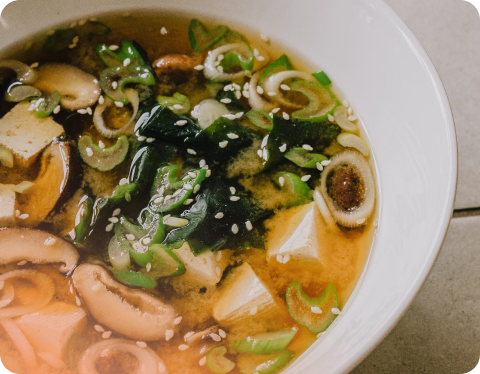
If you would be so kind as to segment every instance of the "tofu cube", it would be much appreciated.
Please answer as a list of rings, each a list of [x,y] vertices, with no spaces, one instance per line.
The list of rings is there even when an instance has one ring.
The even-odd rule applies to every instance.
[[[66,353],[67,345],[72,335],[79,332],[85,328],[87,320],[86,313],[80,307],[62,302],[53,302],[45,307],[34,313],[25,315],[19,318],[15,321],[33,347],[38,352],[51,352],[61,359]]]
[[[229,250],[224,250],[213,253],[212,251],[205,252],[197,256],[193,254],[187,242],[185,242],[181,248],[174,250],[175,253],[185,265],[186,269],[186,273],[177,279],[177,280],[201,287],[206,286],[214,286],[219,282],[225,269],[228,265],[233,251]]]
[[[19,103],[2,118],[0,120],[0,144],[11,150],[15,158],[15,165],[19,165],[27,167],[33,163],[44,148],[50,144],[54,138],[58,137],[64,134],[64,130],[62,126],[55,122],[52,117],[40,118],[36,118],[33,111],[28,111],[30,103]]]
[[[12,189],[13,185],[4,185],[0,184],[0,227],[10,227],[15,226],[15,210],[16,194]]]
[[[321,264],[321,243],[319,230],[323,223],[319,210],[313,201],[312,203],[289,209],[278,213],[267,225],[269,229],[266,240],[267,257],[269,261],[276,260],[277,255],[285,256],[288,254],[292,260]]]
[[[234,269],[228,277],[221,289],[219,298],[213,307],[213,317],[220,323],[230,323],[240,321],[253,316],[270,312],[274,310],[277,306],[273,296],[256,274],[248,263],[243,263],[242,265]]]

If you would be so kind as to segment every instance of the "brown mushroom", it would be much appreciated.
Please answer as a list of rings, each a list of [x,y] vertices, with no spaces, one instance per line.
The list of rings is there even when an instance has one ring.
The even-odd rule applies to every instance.
[[[194,74],[199,72],[193,68],[201,64],[202,56],[193,56],[181,54],[170,54],[161,57],[154,62],[153,65],[157,77],[164,83],[182,83],[187,81]]]

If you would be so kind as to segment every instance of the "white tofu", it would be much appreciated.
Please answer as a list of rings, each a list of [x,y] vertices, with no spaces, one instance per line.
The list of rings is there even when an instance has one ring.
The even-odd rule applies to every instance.
[[[314,202],[298,207],[292,208],[277,214],[284,217],[278,217],[278,223],[268,232],[266,243],[267,257],[269,261],[276,260],[277,255],[285,256],[288,254],[291,259],[304,262],[311,262],[321,263],[321,242],[319,233],[319,229],[323,222],[319,211]]]
[[[36,118],[33,111],[28,111],[30,103],[19,103],[2,118],[0,120],[0,144],[11,150],[15,157],[15,165],[28,166],[32,164],[43,149],[51,143],[53,139],[64,134],[64,130],[62,126],[55,122],[52,117],[40,118]]]
[[[257,276],[251,267],[247,262],[233,270],[226,280],[220,291],[220,296],[213,308],[213,317],[220,323],[229,323],[239,321],[257,315],[266,313],[272,311],[277,305],[271,293]]]
[[[0,184],[0,227],[10,227],[15,226],[15,208],[16,196],[15,192],[11,189],[14,185],[4,185]]]
[[[186,273],[177,279],[180,281],[200,286],[214,286],[219,282],[226,267],[228,266],[231,255],[233,251],[229,250],[224,250],[214,253],[210,251],[201,254],[197,256],[193,254],[187,242],[185,242],[181,248],[174,250],[174,252],[182,261],[185,265],[186,269]]]
[[[86,314],[80,307],[62,302],[53,302],[35,313],[25,315],[19,318],[15,321],[33,347],[38,352],[50,352],[60,358],[64,357],[69,340],[73,334],[81,332],[85,327],[87,321]]]

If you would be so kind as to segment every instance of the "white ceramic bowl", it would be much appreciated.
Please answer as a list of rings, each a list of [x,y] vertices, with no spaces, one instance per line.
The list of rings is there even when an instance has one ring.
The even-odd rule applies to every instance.
[[[456,182],[456,144],[453,120],[444,88],[429,58],[413,35],[391,9],[380,0],[247,0],[239,1],[217,0],[82,0],[20,0],[7,6],[3,14],[3,24],[8,26],[0,31],[0,50],[36,31],[53,26],[58,23],[112,10],[142,8],[178,10],[197,17],[211,16],[241,24],[270,36],[273,41],[279,40],[306,58],[310,64],[325,70],[347,98],[364,123],[375,154],[380,195],[380,219],[379,228],[368,264],[361,280],[343,312],[328,331],[299,359],[285,373],[346,373],[362,360],[388,333],[406,310],[427,276],[439,251],[447,229],[453,205]]]

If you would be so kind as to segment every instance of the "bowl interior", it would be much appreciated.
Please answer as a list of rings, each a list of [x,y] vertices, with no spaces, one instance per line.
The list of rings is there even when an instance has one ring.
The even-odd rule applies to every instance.
[[[393,11],[380,0],[303,0],[299,2],[284,0],[246,0],[235,2],[215,0],[137,0],[134,4],[128,0],[66,2],[62,0],[49,0],[47,7],[44,0],[18,0],[4,9],[0,31],[0,50],[30,34],[61,22],[109,11],[145,8],[165,9],[182,12],[199,17],[212,17],[234,22],[270,36],[273,42],[279,41],[308,61],[309,65],[325,70],[348,100],[364,124],[375,155],[381,200],[379,227],[367,267],[355,291],[344,310],[333,326],[288,369],[286,373],[318,373],[320,367],[323,374],[347,373],[387,334],[406,309],[424,281],[437,255],[447,229],[453,205],[456,182],[456,145],[453,121],[444,89],[430,60],[415,38]]]

